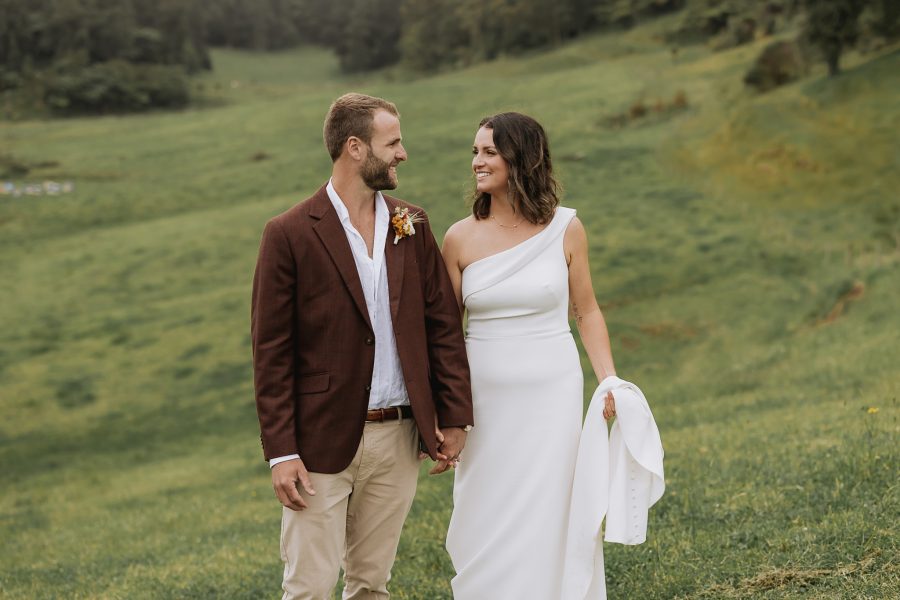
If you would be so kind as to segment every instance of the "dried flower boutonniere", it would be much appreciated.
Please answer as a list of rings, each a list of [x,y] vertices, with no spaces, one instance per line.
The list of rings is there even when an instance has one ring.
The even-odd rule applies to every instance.
[[[424,220],[420,213],[410,213],[409,208],[395,207],[394,214],[391,220],[395,233],[394,244],[396,245],[399,240],[406,237],[416,234],[414,224],[423,222]]]

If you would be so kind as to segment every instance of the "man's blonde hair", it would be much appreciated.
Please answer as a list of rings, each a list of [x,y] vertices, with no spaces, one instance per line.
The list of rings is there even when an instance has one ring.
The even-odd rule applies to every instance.
[[[399,114],[395,105],[384,99],[357,93],[349,93],[341,96],[332,103],[325,120],[323,134],[326,147],[333,161],[337,160],[341,155],[345,142],[351,137],[356,137],[368,144],[371,140],[372,134],[372,126],[375,112],[382,109],[399,118]]]

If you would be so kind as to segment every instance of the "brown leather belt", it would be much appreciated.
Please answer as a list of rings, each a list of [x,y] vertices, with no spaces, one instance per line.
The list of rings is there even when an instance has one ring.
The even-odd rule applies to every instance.
[[[367,410],[366,422],[381,422],[391,420],[395,420],[412,417],[412,412],[411,407],[407,405],[398,406],[380,409]]]

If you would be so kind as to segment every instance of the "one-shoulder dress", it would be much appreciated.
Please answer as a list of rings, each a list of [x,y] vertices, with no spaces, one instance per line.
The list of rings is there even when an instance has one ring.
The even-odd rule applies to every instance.
[[[569,327],[568,267],[563,247],[564,234],[576,211],[558,206],[550,223],[541,232],[509,249],[470,264],[462,273],[462,296],[468,315],[466,345],[471,374],[475,422],[455,473],[454,506],[446,546],[457,574],[451,583],[455,600],[558,600],[561,596],[570,503],[583,414],[583,376],[578,351]]]

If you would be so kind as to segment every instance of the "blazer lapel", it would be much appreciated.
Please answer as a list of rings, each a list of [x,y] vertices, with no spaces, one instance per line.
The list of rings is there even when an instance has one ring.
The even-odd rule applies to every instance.
[[[395,199],[383,194],[389,213],[388,231],[385,242],[385,263],[387,270],[390,304],[392,320],[397,325],[398,319],[399,306],[404,276],[404,259],[406,247],[411,241],[402,237],[395,245],[393,227],[390,222],[397,204]]]
[[[372,329],[364,294],[350,246],[345,231],[324,187],[313,197],[313,205],[310,210],[310,216],[319,219],[313,228],[328,252],[356,305],[368,326]]]

